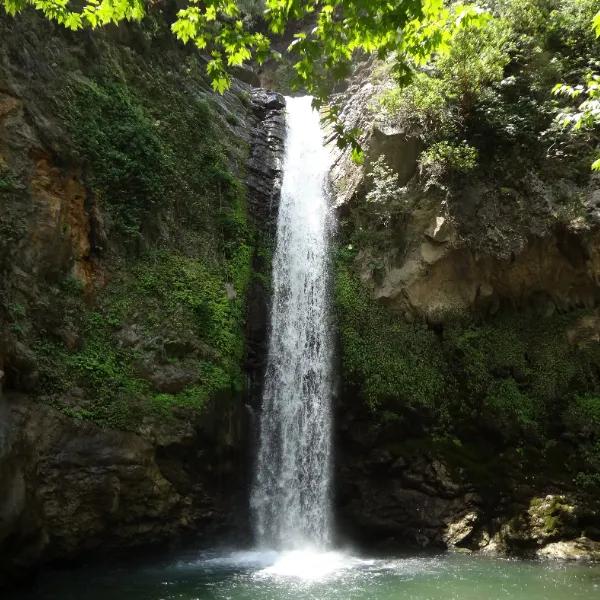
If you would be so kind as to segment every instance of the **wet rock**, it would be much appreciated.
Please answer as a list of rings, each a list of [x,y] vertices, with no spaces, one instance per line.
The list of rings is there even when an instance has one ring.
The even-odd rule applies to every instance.
[[[269,283],[271,270],[270,262],[264,258],[274,248],[274,242],[282,179],[283,157],[285,134],[285,98],[279,94],[263,90],[252,90],[251,107],[255,120],[251,134],[252,144],[247,166],[247,176],[248,202],[250,215],[258,230],[263,241],[263,248],[252,257],[253,269],[259,276],[252,279],[247,293],[246,352],[245,370],[248,377],[247,403],[250,407],[259,405],[262,392],[263,376],[266,367],[268,316],[270,297]]]
[[[256,118],[256,122],[251,132],[252,146],[247,165],[247,173],[246,182],[248,189],[248,200],[252,214],[259,218],[261,222],[266,224],[274,231],[282,177],[282,164],[285,133],[285,98],[277,93],[259,89],[252,91],[251,102],[251,107]]]
[[[537,551],[537,557],[559,560],[578,561],[584,560],[587,561],[600,561],[600,542],[581,537],[577,539],[550,543]]]
[[[0,471],[3,475],[3,492],[0,496],[0,539],[10,537],[10,545],[1,544],[2,571],[34,563],[44,556],[71,555],[84,547],[89,550],[102,544],[109,546],[137,545],[176,533],[177,526],[173,517],[179,512],[192,518],[192,512],[162,475],[155,462],[151,445],[136,435],[104,430],[89,423],[76,422],[48,407],[31,403],[21,398],[9,401],[5,416],[13,432],[11,442],[0,451]]]
[[[533,498],[528,509],[530,535],[539,545],[555,539],[566,538],[576,534],[577,516],[577,507],[564,496],[554,495],[548,495],[543,498]]]
[[[254,87],[259,88],[260,86],[260,79],[258,75],[251,69],[246,67],[235,67],[230,71],[237,79]]]
[[[338,471],[338,477],[344,493],[339,497],[338,511],[346,534],[359,543],[380,546],[384,540],[386,546],[414,545],[419,547],[446,546],[466,540],[473,532],[477,524],[476,512],[471,510],[475,505],[475,498],[466,494],[462,487],[452,479],[445,465],[438,460],[431,461],[426,456],[414,461],[401,456],[394,460],[389,452],[376,451],[366,460],[357,457],[353,460],[343,454],[343,445],[336,455],[343,464]]]
[[[449,523],[443,536],[444,541],[451,546],[458,546],[468,540],[472,535],[479,520],[479,515],[475,512],[468,512],[467,514]]]

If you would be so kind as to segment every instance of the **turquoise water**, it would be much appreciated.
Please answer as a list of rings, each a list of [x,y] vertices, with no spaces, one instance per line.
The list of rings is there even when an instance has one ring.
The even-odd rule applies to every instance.
[[[48,572],[39,579],[32,590],[14,595],[10,600],[313,600],[586,600],[600,599],[600,565],[573,564],[496,559],[452,554],[369,559],[336,552],[323,553],[295,552],[280,554],[272,552],[237,552],[229,554],[205,553],[185,556],[176,560],[140,565]]]

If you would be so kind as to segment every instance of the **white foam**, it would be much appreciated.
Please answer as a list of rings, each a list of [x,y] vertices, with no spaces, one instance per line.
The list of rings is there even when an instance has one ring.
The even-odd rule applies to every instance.
[[[254,577],[261,578],[273,577],[278,578],[293,578],[308,581],[320,581],[340,576],[344,572],[360,567],[367,566],[369,562],[337,551],[318,551],[311,549],[303,549],[280,552],[273,563],[256,572]]]

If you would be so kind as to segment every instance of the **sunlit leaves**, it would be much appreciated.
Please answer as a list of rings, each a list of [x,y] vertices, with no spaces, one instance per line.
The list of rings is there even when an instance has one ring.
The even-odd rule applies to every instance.
[[[442,0],[407,0],[403,2],[356,0],[267,0],[268,18],[272,31],[281,32],[288,21],[314,14],[316,25],[309,32],[296,36],[288,50],[295,60],[294,67],[298,85],[307,90],[322,103],[327,99],[330,80],[343,78],[348,72],[355,53],[373,54],[381,58],[394,57],[394,73],[398,81],[404,83],[409,80],[415,68],[426,63],[434,53],[443,53],[449,51],[454,35],[466,25],[474,27],[482,24],[490,17],[472,4],[457,4],[450,7]],[[350,146],[356,161],[361,161],[360,146],[354,133],[342,131],[335,116],[331,112],[328,117],[339,143]]]
[[[269,46],[269,39],[261,33],[251,32],[245,28],[237,2],[230,0],[207,0],[201,5],[193,0],[193,5],[182,9],[177,14],[177,18],[172,27],[173,34],[184,43],[193,43],[200,49],[211,48],[213,57],[206,67],[212,82],[213,89],[221,94],[229,88],[231,79],[226,67],[239,67],[254,57],[259,63],[266,57]]]
[[[310,14],[315,15],[316,26],[308,33],[297,35],[289,48],[295,58],[295,68],[299,83],[313,94],[324,96],[323,81],[327,74],[341,74],[357,50],[385,57],[393,52],[397,57],[397,70],[399,77],[409,73],[408,63],[423,64],[433,51],[442,51],[449,46],[453,30],[463,22],[482,18],[481,13],[471,5],[458,5],[451,9],[446,8],[442,0],[404,0],[400,2],[385,0],[266,0],[264,17],[272,34],[282,33],[290,22],[299,20]],[[226,90],[229,80],[222,70],[227,66],[239,66],[254,58],[264,60],[269,51],[269,40],[264,34],[246,30],[238,0],[189,0],[178,12],[171,29],[178,39],[218,54],[218,59],[210,63],[209,74],[215,78],[215,89]],[[140,20],[145,14],[146,0],[84,0],[79,10],[75,10],[69,0],[0,0],[0,4],[13,16],[28,5],[70,29],[93,28],[126,20]]]
[[[442,0],[404,0],[397,2],[386,0],[266,0],[263,16],[271,36],[283,33],[290,22],[296,22],[311,14],[315,24],[310,31],[296,35],[289,49],[296,75],[296,84],[315,96],[322,104],[328,94],[327,81],[346,77],[354,54],[360,52],[384,58],[393,55],[395,59],[395,73],[399,80],[408,79],[414,67],[425,63],[434,52],[444,52],[449,49],[454,33],[465,24],[476,25],[487,17],[472,4],[457,4],[450,7]],[[241,66],[251,60],[261,62],[270,54],[270,38],[265,34],[248,30],[239,0],[188,0],[178,12],[171,26],[173,34],[184,43],[192,44],[210,54],[207,71],[215,91],[222,93],[228,89],[231,81],[227,68]],[[93,28],[125,20],[138,21],[145,15],[145,8],[152,4],[147,0],[82,0],[81,5],[72,5],[70,0],[0,0],[0,5],[12,16],[29,6],[69,29]],[[362,155],[354,134],[341,131],[336,120],[335,127],[340,141],[352,147],[354,157],[358,162]]]
[[[573,86],[561,83],[554,86],[552,93],[558,96],[566,96],[577,101],[583,99],[575,110],[567,112],[563,112],[558,115],[557,120],[562,126],[575,131],[589,130],[600,127],[600,74],[591,74],[588,78],[586,84],[581,84]],[[593,23],[593,28],[597,37],[600,37],[600,11],[594,16]],[[596,171],[600,171],[600,157],[592,163],[592,169]]]
[[[217,92],[222,94],[230,87],[230,77],[225,69],[222,58],[219,54],[215,52],[212,59],[207,63],[207,71],[211,79],[213,89]]]
[[[575,110],[562,112],[558,115],[557,120],[563,127],[568,128],[575,132],[587,130],[591,130],[600,126],[600,75],[593,73],[589,78],[585,85],[570,86],[565,84],[558,84],[552,89],[554,95],[561,96],[566,96],[574,100],[578,100],[583,99]],[[592,163],[592,169],[600,172],[600,158]]]
[[[125,20],[138,21],[142,19],[145,13],[144,0],[87,0],[81,5],[79,10],[75,10],[69,0],[1,0],[0,4],[10,16],[14,16],[29,6],[42,13],[46,19],[55,21],[68,29],[77,30],[87,27],[94,28],[112,23],[118,23]]]
[[[82,18],[80,14],[76,13],[71,13],[66,16],[64,23],[65,27],[72,30],[77,30],[82,28]]]
[[[26,0],[4,0],[3,4],[4,8],[9,15],[14,16],[24,8],[27,4]]]
[[[194,40],[199,48],[204,48],[206,45],[206,39],[198,33],[201,16],[199,7],[191,6],[187,8],[180,10],[178,14],[178,19],[172,24],[171,28],[176,37],[185,43]],[[199,44],[197,38],[201,38]]]

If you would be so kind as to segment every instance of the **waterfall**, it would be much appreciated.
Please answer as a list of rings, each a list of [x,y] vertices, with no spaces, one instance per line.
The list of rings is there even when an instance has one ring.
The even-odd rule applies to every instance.
[[[262,405],[257,466],[251,500],[257,540],[261,546],[293,548],[307,545],[326,546],[330,538],[331,420],[331,349],[328,292],[328,208],[326,184],[330,160],[324,145],[318,112],[311,108],[311,97],[287,98],[287,131],[281,200],[278,217],[276,250],[273,261],[273,295],[268,359]]]

